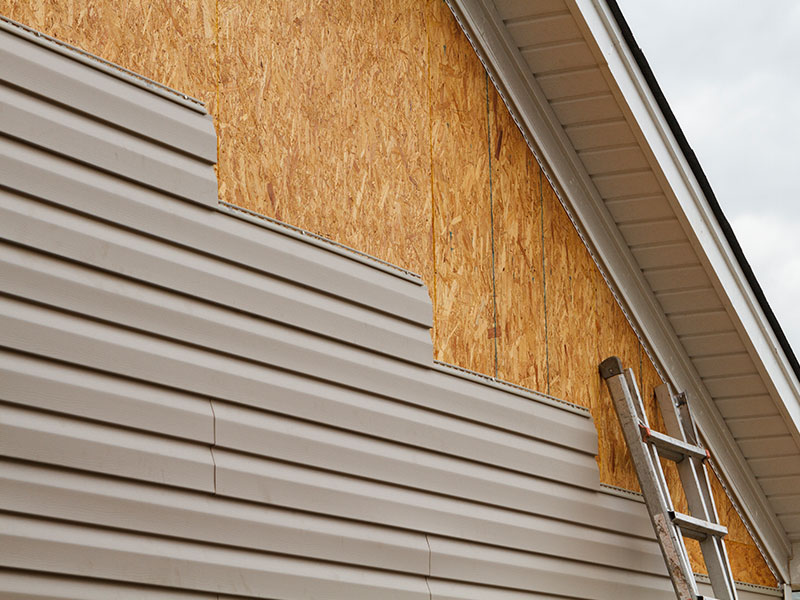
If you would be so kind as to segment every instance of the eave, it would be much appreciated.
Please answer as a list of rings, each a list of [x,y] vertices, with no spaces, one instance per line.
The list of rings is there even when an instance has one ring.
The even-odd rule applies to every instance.
[[[800,466],[800,386],[789,349],[742,258],[702,174],[668,118],[673,116],[658,100],[606,0],[497,0],[450,0],[453,9],[598,264],[664,377],[696,399],[697,421],[715,456],[715,464],[749,521],[777,573],[787,582],[792,542],[800,541],[800,514],[792,513],[791,506],[800,506],[800,476],[775,474],[777,463]]]

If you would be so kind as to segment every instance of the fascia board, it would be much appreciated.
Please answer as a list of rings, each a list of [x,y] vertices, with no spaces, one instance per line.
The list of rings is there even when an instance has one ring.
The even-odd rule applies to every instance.
[[[666,318],[635,260],[538,84],[520,55],[493,6],[481,0],[448,0],[452,10],[479,55],[532,150],[537,157],[615,294],[620,298],[623,309],[669,379],[677,388],[685,390],[698,400],[697,422],[705,438],[714,448],[718,465],[733,494],[741,500],[743,510],[764,544],[766,553],[781,577],[788,580],[788,559],[791,549],[785,533],[695,369]],[[606,32],[600,47],[610,54],[617,54],[619,49]],[[572,12],[586,10],[582,3],[569,5]],[[602,23],[599,15],[595,14],[595,25]]]

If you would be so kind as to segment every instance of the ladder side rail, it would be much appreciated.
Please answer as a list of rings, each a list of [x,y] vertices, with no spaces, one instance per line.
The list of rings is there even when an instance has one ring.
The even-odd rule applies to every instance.
[[[698,598],[698,590],[685,548],[682,536],[668,518],[667,513],[671,506],[671,500],[659,483],[660,463],[657,453],[653,454],[653,448],[642,440],[639,427],[640,419],[646,424],[646,416],[641,408],[637,411],[636,401],[641,407],[641,400],[632,377],[632,372],[626,375],[618,358],[614,357],[601,363],[601,373],[606,381],[631,457],[634,463],[645,503],[675,591],[680,599]]]
[[[717,524],[717,519],[712,506],[709,502],[708,487],[703,485],[705,481],[701,479],[697,466],[698,460],[685,457],[684,459],[676,463],[687,500],[690,515],[697,518]],[[686,431],[682,423],[682,418],[674,401],[668,384],[663,384],[655,389],[655,393],[665,424],[667,434],[681,441],[687,441]]]
[[[737,600],[737,594],[725,543],[723,537],[709,536],[704,540],[700,542],[701,548],[715,595],[721,600]],[[709,508],[712,516],[711,522],[718,523],[716,507],[710,485],[708,474],[702,462],[695,459],[690,459],[696,465],[695,470],[701,482],[701,488],[706,496],[706,504]]]
[[[677,466],[686,497],[690,515],[714,524],[719,524],[707,474],[702,460],[691,456],[686,456]],[[709,535],[699,542],[714,592],[719,600],[738,600],[724,542],[720,537]],[[695,426],[684,395],[680,397],[678,405],[674,400],[668,383],[657,387],[655,391],[668,434],[680,440],[697,445],[699,440]]]
[[[668,512],[674,510],[670,492],[668,487],[657,447],[645,442],[641,438],[641,427],[639,430],[639,441],[643,443],[644,447],[650,458],[650,462],[655,476],[655,480],[661,492],[665,509]],[[649,423],[634,374],[632,369],[625,369],[624,374],[629,396],[632,400],[639,420],[639,425],[649,429]]]

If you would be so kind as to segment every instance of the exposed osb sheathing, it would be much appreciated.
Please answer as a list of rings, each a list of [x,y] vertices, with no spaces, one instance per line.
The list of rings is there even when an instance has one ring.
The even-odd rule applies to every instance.
[[[378,2],[320,2],[219,0],[220,44],[220,106],[217,124],[220,137],[219,173],[221,198],[320,234],[430,277],[431,256],[430,211],[429,89],[425,15],[415,0],[389,0]]]
[[[495,356],[495,324],[492,275],[492,245],[489,160],[488,151],[489,135],[486,74],[446,6],[440,2],[431,2],[428,16],[428,46],[430,55],[432,180],[434,213],[433,227],[434,243],[435,292],[432,296],[436,323],[434,334],[435,355],[437,359],[483,373],[494,374]]]
[[[600,379],[598,375],[594,375],[599,390],[593,395],[592,412],[598,431],[598,463],[600,471],[600,478],[603,483],[639,492],[637,479],[607,387]],[[641,348],[639,342],[616,301],[600,275],[595,268],[595,288],[597,292],[596,319],[596,363],[612,355],[618,356],[626,368],[632,368],[641,389],[640,358]]]
[[[728,534],[725,539],[732,571],[736,580],[773,587],[777,585],[777,581],[730,500],[717,477],[711,469],[707,469],[716,506],[719,516],[720,522],[728,528]]]
[[[434,357],[589,407],[598,430],[600,479],[605,483],[637,491],[638,485],[608,394],[596,372],[599,361],[614,353],[635,370],[650,419],[658,427],[661,421],[652,392],[660,379],[611,292],[451,13],[441,0],[388,0],[380,2],[300,2],[288,0],[0,0],[1,13],[207,102],[219,135],[220,198],[331,238],[422,274],[434,305]],[[729,554],[737,580],[775,586],[774,578],[718,482],[713,482],[722,522],[729,527]],[[677,508],[686,510],[674,464],[665,469]],[[689,551],[696,570],[704,571],[698,544],[690,540]]]
[[[545,183],[543,191],[544,238],[543,245],[545,268],[545,299],[547,326],[547,349],[549,378],[548,393],[589,408],[598,394],[597,355],[597,270],[589,254],[550,185]],[[612,331],[613,336],[617,338],[617,331]]]
[[[497,377],[537,390],[547,390],[547,366],[546,353],[541,350],[546,347],[546,331],[544,297],[544,275],[542,251],[543,222],[542,197],[542,180],[540,167],[528,149],[520,132],[494,87],[489,87],[492,181],[492,216],[494,247],[494,276],[496,293],[497,331],[496,341],[497,361]]]

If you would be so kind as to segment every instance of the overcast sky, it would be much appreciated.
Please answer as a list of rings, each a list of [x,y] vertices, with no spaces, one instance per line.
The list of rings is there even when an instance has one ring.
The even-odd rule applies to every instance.
[[[772,0],[768,2],[736,0],[618,0],[622,10],[702,166],[796,354],[800,356],[800,0]]]

